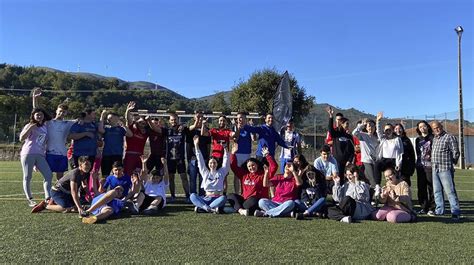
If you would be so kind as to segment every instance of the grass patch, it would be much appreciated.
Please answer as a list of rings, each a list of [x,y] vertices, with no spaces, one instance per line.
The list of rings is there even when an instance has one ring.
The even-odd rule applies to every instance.
[[[147,262],[168,263],[376,263],[472,263],[474,256],[471,248],[474,244],[474,171],[458,170],[455,177],[462,210],[465,219],[460,223],[451,223],[449,216],[437,218],[421,216],[418,223],[395,225],[384,222],[366,221],[350,225],[328,220],[313,220],[297,221],[290,218],[275,219],[244,217],[234,214],[221,215],[195,214],[191,206],[183,203],[169,204],[161,215],[152,217],[136,216],[125,216],[95,225],[83,225],[76,214],[63,214],[46,212],[31,214],[22,193],[22,174],[19,162],[0,162],[0,235],[1,263],[48,263],[52,262],[99,263]],[[42,176],[34,173],[32,189],[37,199],[42,198]],[[178,192],[182,192],[178,177],[176,177]],[[411,184],[416,187],[415,175]],[[416,188],[411,192],[416,199]],[[233,176],[228,180],[231,185]]]

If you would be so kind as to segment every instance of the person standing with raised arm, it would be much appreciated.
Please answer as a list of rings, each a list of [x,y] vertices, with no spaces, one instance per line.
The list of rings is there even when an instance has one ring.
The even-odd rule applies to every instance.
[[[264,157],[262,153],[263,147],[267,147],[270,155],[273,157],[275,156],[276,143],[282,147],[289,149],[290,148],[281,137],[279,133],[275,129],[273,126],[273,114],[269,113],[265,117],[265,124],[259,126],[255,126],[245,125],[243,129],[248,132],[258,134],[258,145],[256,153],[256,158],[261,161],[262,161]]]
[[[376,182],[374,197],[378,199],[382,190],[380,185],[382,177],[382,172],[389,166],[393,167],[398,172],[400,171],[402,163],[403,152],[404,153],[402,140],[394,133],[394,128],[392,124],[388,123],[385,125],[383,131],[381,125],[381,120],[383,117],[383,112],[378,112],[376,122],[377,134],[379,141],[379,145],[376,152],[377,154],[376,158],[375,175],[375,184]]]
[[[20,134],[19,140],[23,143],[20,153],[20,158],[23,174],[23,189],[28,201],[28,205],[34,208],[36,204],[33,200],[31,189],[31,183],[33,167],[37,167],[43,176],[44,179],[43,186],[45,194],[45,200],[48,200],[50,197],[52,177],[52,173],[45,158],[46,146],[46,142],[48,131],[47,127],[45,125],[45,120],[51,119],[43,109],[33,109],[33,110],[30,116],[29,123],[25,125]]]
[[[46,142],[46,160],[52,172],[56,172],[56,178],[59,180],[68,169],[68,162],[66,145],[70,129],[76,121],[72,120],[66,120],[63,118],[67,115],[68,107],[66,104],[59,104],[57,107],[54,119],[44,122],[48,131]],[[33,103],[33,108],[38,108],[38,100],[42,93],[40,88],[35,88],[32,93]]]
[[[130,129],[122,124],[119,117],[117,113],[109,112],[104,109],[101,114],[98,130],[103,136],[104,142],[104,146],[102,156],[101,166],[102,178],[109,176],[112,169],[112,165],[116,162],[122,162],[123,155],[124,149],[124,137],[132,137],[133,135]]]
[[[204,161],[209,161],[209,145],[211,141],[211,137],[207,136],[202,136],[202,129],[204,117],[202,111],[195,111],[194,122],[189,128],[189,131],[186,149],[187,147],[188,168],[190,179],[190,193],[198,193],[200,197],[205,195],[204,189],[200,188],[202,183],[202,176],[197,162],[196,149],[193,140],[194,136],[199,136],[199,145],[200,151],[203,156]]]
[[[371,120],[365,118],[353,131],[353,135],[359,138],[360,142],[361,156],[361,160],[363,164],[364,168],[364,174],[368,179],[370,183],[371,195],[375,189],[376,185],[376,181],[375,172],[376,172],[375,165],[377,153],[376,152],[379,142],[376,132],[376,125],[375,121]]]
[[[344,181],[344,172],[345,166],[354,162],[355,149],[354,148],[353,136],[347,132],[349,128],[349,121],[345,118],[341,118],[339,127],[335,129],[333,126],[333,117],[334,111],[330,106],[326,110],[329,115],[328,126],[328,130],[333,141],[332,150],[333,155],[337,162],[338,166],[338,170],[339,176],[342,182]]]

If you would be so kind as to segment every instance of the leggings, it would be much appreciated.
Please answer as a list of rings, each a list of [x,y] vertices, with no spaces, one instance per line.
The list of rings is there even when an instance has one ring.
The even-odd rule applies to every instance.
[[[32,199],[31,188],[32,171],[34,166],[40,171],[44,178],[43,185],[45,195],[45,199],[51,198],[50,197],[52,182],[52,173],[44,155],[36,154],[28,154],[21,157],[21,162],[23,173],[23,186],[24,192],[27,198],[28,199]]]
[[[242,196],[234,193],[227,195],[228,203],[237,211],[240,209],[247,209],[249,210],[249,214],[252,215],[258,208],[258,203],[259,199],[253,196],[250,197],[245,200]]]
[[[375,220],[383,221],[386,220],[391,223],[401,223],[410,222],[411,220],[411,215],[405,211],[397,209],[393,207],[389,206],[383,206],[382,208],[378,210],[375,214]]]

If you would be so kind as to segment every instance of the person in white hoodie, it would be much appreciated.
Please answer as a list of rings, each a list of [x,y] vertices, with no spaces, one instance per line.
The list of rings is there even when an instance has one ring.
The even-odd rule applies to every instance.
[[[205,196],[199,196],[195,193],[190,194],[190,201],[195,205],[195,212],[220,213],[226,202],[226,196],[223,195],[225,179],[229,171],[230,165],[230,160],[227,148],[224,148],[224,153],[222,167],[218,169],[218,163],[216,158],[212,157],[209,160],[208,164],[209,168],[207,167],[199,146],[199,136],[194,136],[193,139],[195,147],[198,167],[203,179],[201,186],[205,192]]]
[[[364,166],[364,173],[365,177],[369,180],[370,184],[371,194],[373,192],[376,186],[375,176],[376,168],[375,170],[376,158],[377,154],[376,151],[379,144],[379,140],[376,131],[376,124],[374,120],[368,119],[366,118],[362,120],[362,123],[358,124],[356,128],[354,129],[353,134],[355,136],[359,139],[360,143],[361,155],[361,161]]]
[[[383,131],[381,125],[381,120],[383,116],[383,112],[379,112],[376,119],[377,135],[380,142],[376,151],[375,178],[375,191],[374,195],[375,199],[378,199],[382,190],[381,186],[382,172],[388,167],[393,167],[398,172],[400,171],[402,162],[402,157],[404,152],[403,145],[401,138],[397,136],[394,132],[394,126],[389,123],[385,124]]]

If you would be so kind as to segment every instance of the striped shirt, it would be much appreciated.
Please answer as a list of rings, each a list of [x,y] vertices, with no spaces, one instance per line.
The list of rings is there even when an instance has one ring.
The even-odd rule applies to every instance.
[[[453,164],[456,164],[459,158],[460,154],[457,140],[454,136],[443,131],[443,132],[433,138],[432,150],[431,159],[433,169],[437,169],[442,172],[443,171],[447,171],[453,169]]]

